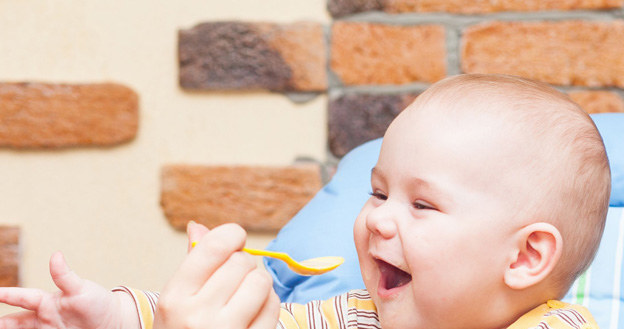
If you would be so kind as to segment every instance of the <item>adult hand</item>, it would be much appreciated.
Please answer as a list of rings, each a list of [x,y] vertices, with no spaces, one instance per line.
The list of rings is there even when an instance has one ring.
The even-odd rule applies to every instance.
[[[154,323],[154,329],[172,329],[176,328],[195,329],[217,328],[222,329],[247,328],[260,329],[275,329],[279,314],[279,300],[272,288],[272,280],[266,271],[257,267],[256,261],[249,255],[240,251],[246,242],[246,233],[239,225],[227,224],[217,227],[210,231],[194,226],[199,224],[192,223],[188,228],[190,242],[194,237],[203,236],[190,252],[178,270],[167,284],[160,296]]]

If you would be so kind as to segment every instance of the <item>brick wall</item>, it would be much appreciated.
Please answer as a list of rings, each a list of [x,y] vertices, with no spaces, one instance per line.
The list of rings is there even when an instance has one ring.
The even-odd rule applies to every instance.
[[[182,87],[192,90],[264,90],[278,92],[329,93],[328,112],[328,148],[334,158],[340,158],[357,145],[381,136],[392,119],[428,85],[449,75],[461,73],[502,73],[519,75],[551,83],[570,94],[588,112],[624,112],[624,38],[623,1],[508,1],[492,2],[484,1],[330,0],[326,6],[335,19],[328,27],[314,21],[283,24],[268,22],[223,21],[205,22],[179,32],[179,82]],[[266,189],[273,195],[279,185],[308,190],[303,181],[286,184],[278,179],[291,168],[282,168],[265,190],[249,187],[259,178],[252,176],[239,184],[230,184],[230,175],[243,177],[255,168],[235,168],[227,175],[214,168],[204,168],[200,178],[178,180],[173,185],[168,170],[163,175],[162,204],[169,220],[181,229],[190,218],[212,225],[221,223],[224,218],[254,218],[254,223],[240,220],[246,227],[256,229],[277,229],[314,194],[308,194],[296,205],[268,203]],[[171,197],[187,190],[196,191],[186,195],[202,195],[218,189],[221,194],[224,186],[234,187],[227,192],[234,204],[248,204],[241,212],[226,204],[210,206],[210,202]],[[211,183],[195,184],[204,179]],[[252,197],[256,192],[264,197]],[[229,211],[229,216],[217,215]],[[294,203],[299,198],[288,198]]]
[[[158,77],[177,82],[190,98],[210,99],[214,92],[227,91],[231,96],[244,95],[250,91],[280,93],[296,102],[309,101],[320,94],[327,94],[327,159],[277,166],[164,163],[152,179],[160,183],[160,209],[173,227],[181,230],[189,219],[211,226],[233,219],[253,231],[276,231],[316,193],[339,158],[361,143],[381,136],[391,120],[428,85],[446,76],[462,73],[508,73],[545,81],[568,93],[588,112],[624,112],[624,0],[495,1],[427,0],[329,0],[324,4],[332,22],[309,20],[284,23],[276,21],[213,20],[186,24],[195,26],[172,31],[163,37],[177,39],[177,75]],[[85,81],[80,83],[21,81],[0,81],[0,146],[5,150],[27,150],[31,152],[61,152],[69,148],[87,148],[104,156],[117,147],[134,143],[138,131],[154,121],[140,119],[139,111],[153,115],[139,103],[143,96],[128,84]],[[16,264],[19,228],[9,227],[0,236],[0,245],[13,257],[0,275],[0,284],[18,282]],[[18,152],[12,156],[29,156]]]
[[[188,88],[209,90],[230,89],[262,89],[283,92],[328,92],[331,96],[328,106],[329,150],[337,159],[359,144],[382,135],[389,122],[409,101],[429,84],[449,75],[461,73],[502,73],[518,75],[550,83],[566,92],[590,113],[624,111],[624,26],[622,0],[586,1],[492,1],[328,0],[327,7],[334,19],[321,37],[321,23],[305,22],[286,24],[231,21],[207,22],[180,32],[180,84]],[[311,87],[309,75],[297,71],[314,72],[319,82]]]
[[[550,83],[567,92],[588,112],[624,112],[624,21],[622,17],[622,1],[499,1],[427,1],[393,0],[389,1],[329,0],[328,9],[335,19],[330,26],[325,26],[326,36],[320,23],[306,22],[287,24],[230,21],[206,22],[179,33],[180,84],[185,88],[208,90],[249,90],[262,89],[280,92],[327,92],[331,96],[328,106],[328,148],[334,158],[340,158],[357,145],[381,136],[392,119],[428,85],[449,75],[461,73],[503,73],[523,76]],[[199,214],[183,216],[205,218],[205,222],[220,222],[211,210],[207,209]],[[179,209],[199,208],[197,204],[191,201],[178,205]],[[260,206],[254,218],[269,218],[261,215],[262,202],[259,198]],[[245,195],[246,187],[233,194]],[[163,196],[163,204],[167,210],[167,198]]]

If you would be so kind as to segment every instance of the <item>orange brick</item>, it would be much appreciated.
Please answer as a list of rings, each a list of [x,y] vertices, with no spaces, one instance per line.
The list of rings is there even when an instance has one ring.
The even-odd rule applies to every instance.
[[[161,205],[167,218],[172,226],[181,230],[185,228],[188,221],[193,220],[209,227],[214,227],[223,223],[234,222],[251,231],[277,231],[307,203],[320,189],[322,185],[319,166],[313,164],[279,167],[221,166],[202,166],[174,165],[163,167],[162,175]]]
[[[390,12],[446,12],[468,14],[500,12],[505,11],[517,11],[521,12],[530,11],[563,10],[594,9],[605,9],[618,8],[622,6],[624,0],[559,0],[555,1],[533,0],[507,0],[499,1],[477,0],[384,0],[384,10]]]
[[[135,137],[138,127],[138,95],[127,87],[113,83],[72,85],[64,84],[29,83],[0,83],[0,146],[18,148],[43,148],[98,145],[103,146],[113,145],[129,141]]]
[[[464,32],[461,67],[465,73],[504,73],[522,76],[560,85],[611,86],[624,87],[624,21],[606,22],[564,21],[560,22],[493,22],[472,26]]]
[[[446,76],[446,63],[445,34],[444,27],[435,25],[403,26],[398,26],[353,22],[337,22],[332,25],[331,46],[331,67],[344,84],[352,85],[389,84],[397,85],[415,82],[434,82]]]
[[[298,23],[279,25],[267,24],[258,24],[259,29],[273,47],[278,50],[281,55],[292,70],[292,76],[291,81],[292,89],[303,91],[322,91],[327,89],[327,77],[326,64],[327,66],[326,44],[322,26],[318,23],[306,22],[298,22]]]
[[[6,287],[19,285],[19,238],[20,230],[18,227],[10,226],[0,226],[0,286]]]
[[[583,108],[588,113],[624,112],[624,100],[616,93],[608,91],[575,91],[569,93],[569,96]]]

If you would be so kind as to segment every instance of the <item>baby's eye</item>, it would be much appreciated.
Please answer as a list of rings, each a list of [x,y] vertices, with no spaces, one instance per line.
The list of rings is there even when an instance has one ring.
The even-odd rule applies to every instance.
[[[387,196],[382,193],[376,191],[374,192],[369,192],[370,195],[375,198],[383,201],[387,200]]]
[[[435,208],[429,205],[418,201],[413,203],[414,208],[415,208],[419,210],[431,210],[435,209]]]

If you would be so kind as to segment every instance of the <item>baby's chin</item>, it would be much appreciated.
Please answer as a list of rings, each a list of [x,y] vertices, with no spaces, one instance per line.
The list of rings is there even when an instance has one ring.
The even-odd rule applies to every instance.
[[[390,309],[378,309],[378,314],[381,328],[386,329],[425,329],[440,328],[438,327],[429,325],[423,322],[412,309],[405,309],[397,305],[397,307],[393,307]]]

